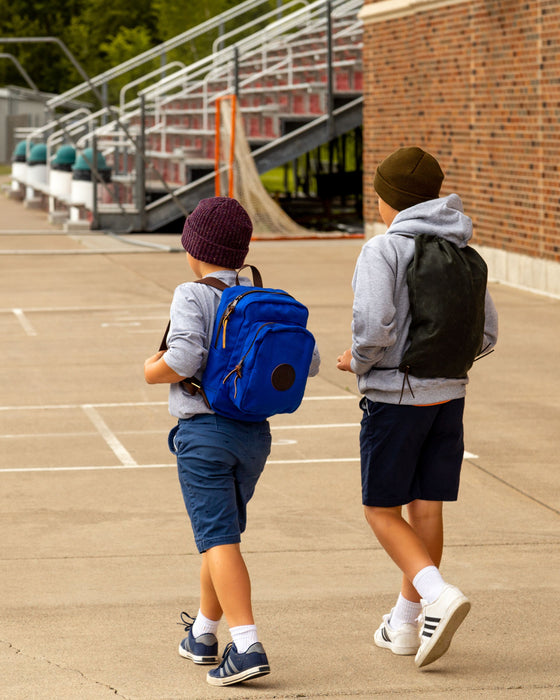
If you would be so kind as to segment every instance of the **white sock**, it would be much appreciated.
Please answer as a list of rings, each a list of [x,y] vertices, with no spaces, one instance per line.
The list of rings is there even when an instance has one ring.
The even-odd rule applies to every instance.
[[[433,603],[440,595],[446,585],[437,567],[432,565],[424,568],[417,573],[412,582],[414,586],[422,598],[429,603]]]
[[[389,621],[389,626],[395,630],[405,624],[415,624],[417,619],[421,613],[422,609],[421,603],[409,601],[400,594],[399,595],[397,602],[391,614]]]
[[[244,625],[230,628],[230,632],[238,652],[243,654],[253,644],[258,641],[257,630],[256,625]]]
[[[199,610],[194,623],[192,627],[192,635],[196,638],[204,634],[210,633],[215,635],[217,631],[219,624],[220,620],[216,621],[206,618]]]

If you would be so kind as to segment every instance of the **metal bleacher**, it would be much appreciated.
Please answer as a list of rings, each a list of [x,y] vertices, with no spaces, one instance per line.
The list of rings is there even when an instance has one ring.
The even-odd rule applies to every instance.
[[[51,99],[48,105],[53,112],[91,91],[104,103],[100,110],[71,113],[24,137],[31,141],[46,137],[49,158],[62,143],[72,143],[80,153],[89,147],[94,154],[101,154],[111,172],[110,182],[99,184],[90,209],[81,207],[80,218],[96,228],[118,231],[157,231],[193,209],[200,198],[214,194],[214,161],[216,134],[216,99],[234,93],[258,172],[262,173],[286,163],[359,126],[362,120],[362,27],[358,15],[362,0],[292,0],[253,17],[264,0],[250,0],[118,67]],[[224,28],[205,57],[187,65],[177,61],[153,69],[154,59],[206,32],[215,31],[217,26]],[[146,63],[151,69],[122,88],[118,106],[107,105],[102,86]],[[239,18],[246,11],[250,19],[227,30],[233,16]],[[92,165],[93,178],[97,175],[95,156]],[[69,202],[57,204],[63,209]]]

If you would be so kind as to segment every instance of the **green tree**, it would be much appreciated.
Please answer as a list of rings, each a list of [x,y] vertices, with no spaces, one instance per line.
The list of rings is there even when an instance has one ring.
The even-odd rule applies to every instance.
[[[1,37],[42,37],[53,36],[65,41],[65,31],[69,24],[74,13],[80,10],[81,0],[74,0],[58,3],[53,7],[52,3],[41,0],[30,2],[23,0],[15,0],[11,2],[0,0],[0,50],[16,57],[40,89],[53,92],[59,91],[61,84],[73,85],[80,77],[59,47],[54,44],[32,44],[28,43],[2,44]],[[0,83],[23,84],[23,80],[11,63],[4,61],[0,66]]]
[[[82,82],[82,77],[61,50],[55,44],[2,44],[2,37],[39,37],[52,36],[61,39],[88,75],[93,77],[227,10],[239,6],[239,0],[214,0],[178,2],[174,0],[112,0],[60,0],[54,4],[49,0],[0,0],[0,51],[13,54],[42,91],[60,93]],[[215,39],[223,32],[227,32],[240,23],[263,16],[268,10],[278,6],[278,0],[269,0],[252,13],[231,20],[224,26],[202,36],[188,45],[175,50],[165,57],[168,62],[175,59],[190,63],[208,54]],[[24,80],[10,61],[2,61],[0,65],[0,84],[24,85]],[[108,86],[111,101],[118,99],[118,91],[123,84],[160,64],[158,59]]]

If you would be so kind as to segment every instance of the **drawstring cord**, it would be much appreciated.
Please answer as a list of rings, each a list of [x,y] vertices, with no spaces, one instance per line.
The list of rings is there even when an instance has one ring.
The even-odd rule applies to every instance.
[[[405,368],[403,379],[400,396],[399,401],[399,405],[402,401],[403,395],[404,394],[405,384],[407,384],[410,392],[413,398],[415,398],[410,381],[409,377],[409,373],[410,367],[407,365]]]

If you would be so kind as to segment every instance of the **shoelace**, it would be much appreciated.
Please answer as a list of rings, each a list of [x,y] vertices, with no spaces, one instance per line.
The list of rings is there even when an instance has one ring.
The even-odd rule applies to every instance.
[[[184,630],[188,632],[192,627],[196,619],[184,611],[180,613],[181,621],[176,624],[184,626]]]
[[[222,664],[224,663],[230,653],[233,646],[233,641],[230,641],[226,646],[223,653],[222,658]]]

